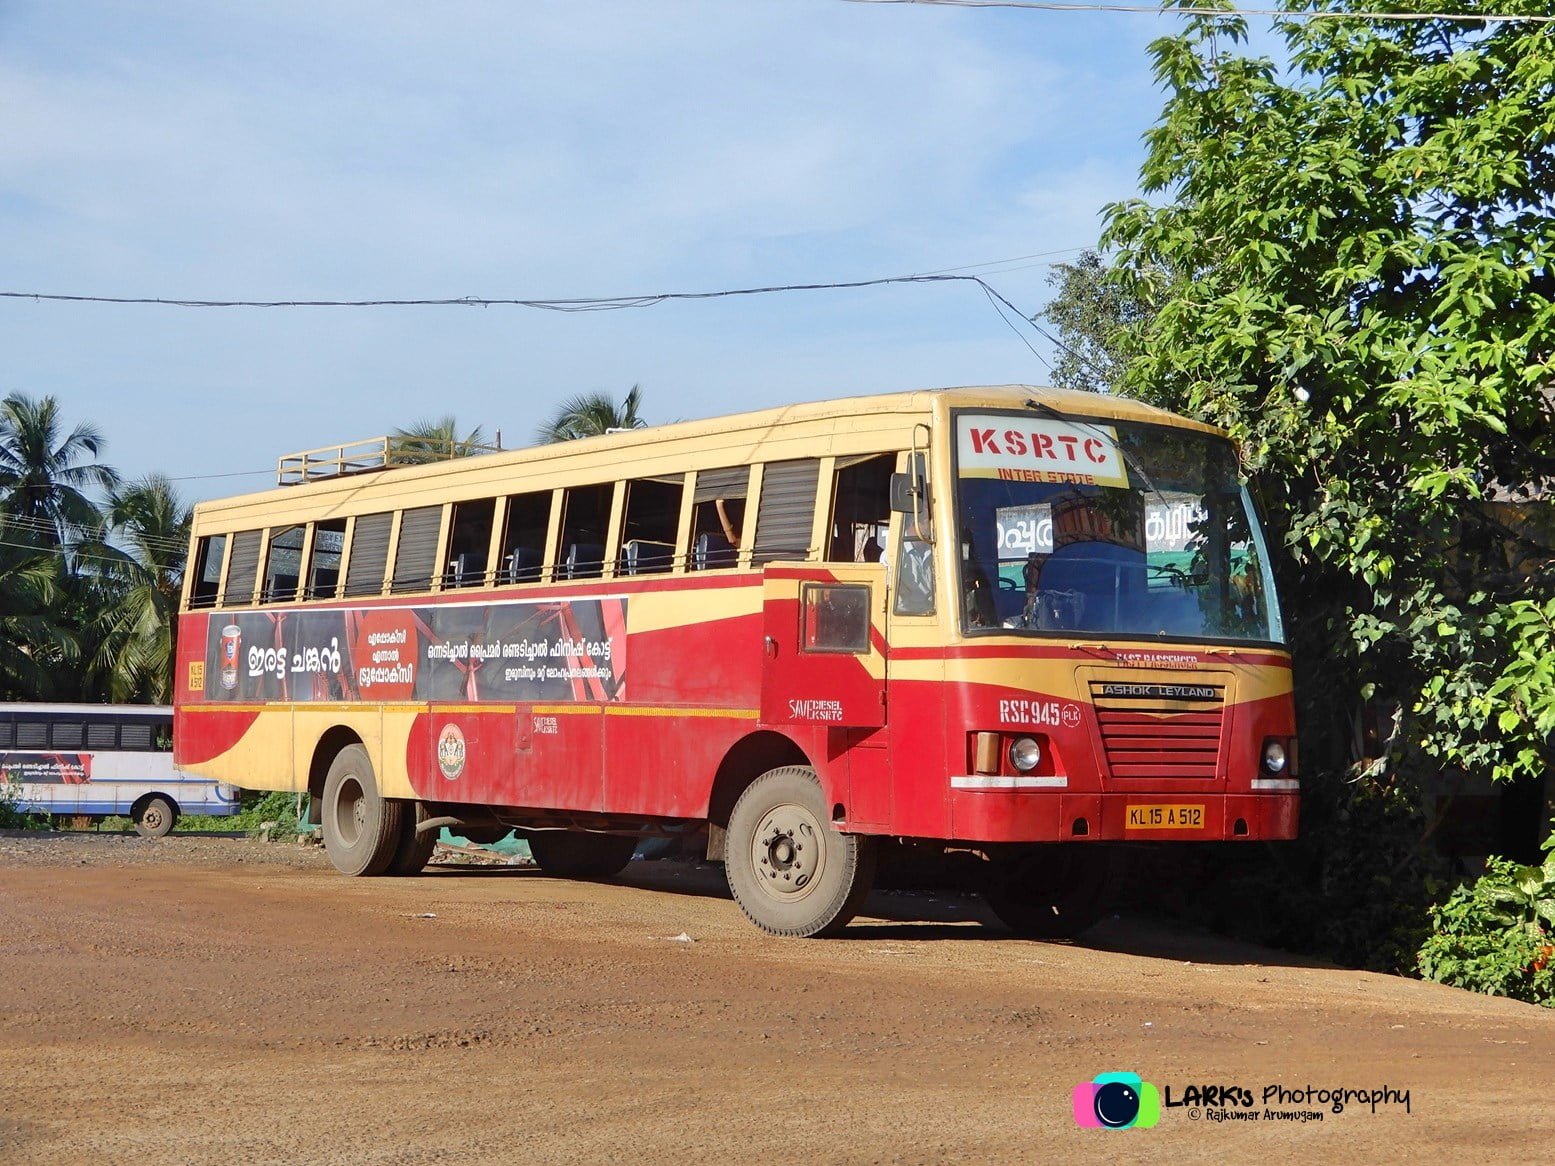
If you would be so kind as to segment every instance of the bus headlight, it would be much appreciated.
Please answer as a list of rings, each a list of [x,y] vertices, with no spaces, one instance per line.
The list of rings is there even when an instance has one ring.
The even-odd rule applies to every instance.
[[[1264,770],[1271,775],[1278,775],[1284,772],[1287,766],[1287,756],[1284,743],[1277,739],[1269,739],[1264,743],[1262,762]]]
[[[1013,741],[1009,748],[1009,759],[1011,764],[1017,771],[1028,772],[1036,768],[1041,760],[1042,754],[1040,746],[1037,741],[1029,737],[1021,737]]]

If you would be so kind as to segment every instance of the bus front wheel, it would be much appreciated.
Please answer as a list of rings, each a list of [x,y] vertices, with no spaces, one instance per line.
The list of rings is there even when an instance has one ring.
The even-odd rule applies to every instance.
[[[838,934],[861,908],[873,881],[876,854],[872,838],[838,832],[829,823],[823,791],[813,769],[801,766],[787,766],[768,771],[747,787],[734,806],[728,825],[725,860],[726,876],[731,892],[748,920],[770,934],[793,937],[822,937]]]
[[[1017,858],[993,860],[983,896],[998,919],[1016,933],[1029,938],[1060,939],[1076,937],[1097,922],[1115,898],[1123,869],[1116,849],[1100,843],[1056,843],[1039,845]]]
[[[170,832],[177,820],[177,811],[168,799],[160,795],[153,795],[138,804],[132,812],[132,822],[135,830],[140,836],[148,838],[162,838]]]
[[[326,852],[335,868],[346,875],[369,876],[383,874],[394,858],[404,836],[405,803],[383,798],[379,793],[371,763],[365,749],[359,745],[348,745],[338,753],[331,765],[324,785],[322,811],[323,834]]]
[[[530,833],[527,837],[532,857],[544,873],[560,877],[582,879],[611,877],[624,869],[634,854],[638,841],[637,837],[561,830],[546,830]]]

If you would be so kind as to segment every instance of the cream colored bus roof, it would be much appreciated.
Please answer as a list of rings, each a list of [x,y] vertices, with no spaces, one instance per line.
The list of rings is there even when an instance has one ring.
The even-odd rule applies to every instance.
[[[932,389],[801,403],[753,412],[668,424],[584,439],[312,481],[198,504],[194,522],[196,534],[312,520],[583,483],[622,476],[625,462],[632,477],[765,461],[902,448],[910,441],[914,425],[957,408],[1020,409],[1028,399],[1073,416],[1172,424],[1216,435],[1222,431],[1128,398],[1026,385]]]

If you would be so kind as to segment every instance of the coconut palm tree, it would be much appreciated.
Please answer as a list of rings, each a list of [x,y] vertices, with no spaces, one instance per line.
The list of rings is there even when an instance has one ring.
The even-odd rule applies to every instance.
[[[419,464],[475,455],[491,451],[491,447],[485,444],[482,428],[477,426],[463,437],[459,435],[456,418],[450,414],[434,420],[426,419],[419,420],[409,428],[397,429],[390,437],[390,449],[397,464]]]
[[[61,556],[57,550],[34,548],[31,528],[17,528],[8,517],[0,515],[0,699],[42,699],[55,694],[60,668],[76,658],[78,651],[76,639],[56,621],[55,614],[61,599]]]
[[[538,442],[552,443],[603,434],[612,429],[633,429],[646,427],[647,422],[637,414],[641,401],[640,385],[634,384],[618,407],[610,393],[602,392],[580,394],[562,402],[549,421],[536,430]]]
[[[119,482],[116,471],[96,460],[107,442],[91,425],[79,424],[65,435],[57,399],[47,395],[38,400],[16,391],[0,401],[0,509],[8,515],[17,535],[32,534],[38,544],[62,549],[73,534],[93,529],[100,520],[100,512],[84,491],[93,488],[111,489]]]
[[[82,560],[94,564],[93,578],[86,581],[85,607],[97,613],[86,630],[93,640],[87,678],[114,701],[141,699],[167,704],[171,696],[178,602],[189,537],[192,511],[166,476],[152,473],[111,493],[106,510],[107,537],[83,541],[77,548]]]

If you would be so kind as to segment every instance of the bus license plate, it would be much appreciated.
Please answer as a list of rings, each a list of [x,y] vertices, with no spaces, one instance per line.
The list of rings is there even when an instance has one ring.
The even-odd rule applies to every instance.
[[[1131,804],[1126,807],[1126,828],[1131,830],[1144,829],[1190,829],[1199,830],[1204,828],[1204,805],[1158,804]]]

